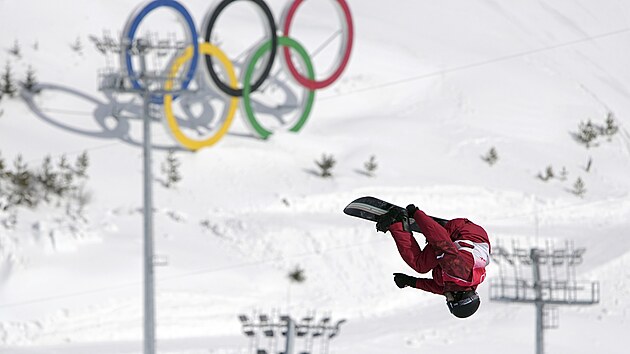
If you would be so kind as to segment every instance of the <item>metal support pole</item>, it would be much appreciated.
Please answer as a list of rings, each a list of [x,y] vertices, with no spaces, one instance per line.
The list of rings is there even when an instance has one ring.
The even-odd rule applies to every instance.
[[[155,354],[155,310],[154,299],[153,236],[152,179],[151,158],[151,121],[149,108],[150,100],[150,94],[145,81],[145,90],[143,96],[144,101],[143,112],[143,159],[144,171],[143,175],[144,193],[144,206],[143,210],[144,222],[144,354]],[[142,74],[144,75],[146,68],[145,58],[144,53],[140,53]]]
[[[542,287],[540,273],[540,268],[539,249],[531,249],[530,254],[532,261],[533,277],[535,294],[536,316],[536,354],[544,354],[544,326],[543,321],[544,309],[544,305],[542,293]]]
[[[295,327],[295,323],[293,319],[291,317],[287,316],[287,321],[286,344],[284,354],[293,354],[294,347]]]

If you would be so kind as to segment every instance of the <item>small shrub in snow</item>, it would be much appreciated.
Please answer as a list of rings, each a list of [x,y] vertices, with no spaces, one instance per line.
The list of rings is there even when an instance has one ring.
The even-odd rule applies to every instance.
[[[579,143],[584,144],[588,149],[592,146],[598,146],[594,142],[598,136],[600,131],[599,127],[594,124],[590,119],[586,123],[580,122],[578,126],[578,131],[572,134],[575,140]]]
[[[316,164],[320,169],[319,175],[322,177],[331,177],[332,175],[331,171],[334,166],[336,162],[333,156],[324,154],[323,153],[321,161],[315,161]]]
[[[545,181],[547,181],[555,177],[555,174],[551,165],[549,165],[546,169],[544,174],[540,173],[539,173],[537,177],[542,180]]]
[[[373,154],[368,161],[364,163],[364,165],[365,171],[368,176],[374,176],[374,172],[375,172],[378,166],[377,162],[376,164],[375,156]]]
[[[13,46],[9,49],[9,53],[13,55],[18,58],[21,58],[21,48],[18,40],[15,40]]]
[[[80,55],[82,55],[83,46],[82,45],[80,37],[77,37],[75,41],[70,45],[70,47],[72,50]]]
[[[489,151],[485,155],[480,158],[491,166],[495,164],[498,161],[499,157],[497,151],[495,147],[491,147]]]
[[[182,179],[179,169],[181,162],[177,158],[173,150],[169,150],[166,159],[163,163],[161,167],[161,171],[165,174],[166,179],[164,183],[164,187],[171,188]]]
[[[80,219],[85,220],[84,214],[85,208],[93,199],[93,193],[87,189],[84,183],[72,189],[67,199],[66,204],[66,214],[74,219]]]
[[[566,181],[566,180],[568,176],[568,172],[565,166],[563,166],[561,170],[559,175],[559,179],[562,181]]]
[[[304,274],[304,269],[303,269],[298,266],[297,265],[294,269],[289,272],[288,277],[291,282],[296,283],[303,283],[306,279],[305,275]]]
[[[599,125],[594,123],[589,120],[585,123],[581,121],[578,127],[578,131],[572,134],[575,140],[589,148],[593,146],[597,146],[596,139],[599,137],[605,137],[607,141],[611,141],[613,136],[618,132],[619,128],[617,124],[613,113],[609,112],[603,125]]]

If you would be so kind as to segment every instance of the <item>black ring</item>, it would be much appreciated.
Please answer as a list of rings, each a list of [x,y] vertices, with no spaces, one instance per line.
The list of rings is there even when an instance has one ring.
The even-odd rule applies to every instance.
[[[256,91],[268,77],[273,65],[275,59],[277,48],[277,31],[275,22],[271,10],[263,0],[249,0],[257,5],[262,9],[265,16],[271,27],[271,39],[272,43],[270,57],[264,70],[260,77],[254,83],[251,87],[251,92]],[[212,56],[204,55],[207,68],[212,79],[219,89],[225,93],[233,97],[241,97],[243,94],[243,89],[235,89],[222,82],[215,71],[212,64]],[[207,43],[210,43],[212,29],[220,13],[230,4],[239,0],[223,0],[216,8],[208,22],[204,38]]]

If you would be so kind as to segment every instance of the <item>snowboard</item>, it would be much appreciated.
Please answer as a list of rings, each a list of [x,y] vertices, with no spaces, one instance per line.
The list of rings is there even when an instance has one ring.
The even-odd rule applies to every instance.
[[[367,196],[356,199],[346,206],[343,210],[345,214],[364,219],[376,222],[379,216],[392,209],[396,208],[404,211],[406,209],[371,196]],[[409,218],[409,222],[411,231],[421,233],[420,229],[413,218]]]

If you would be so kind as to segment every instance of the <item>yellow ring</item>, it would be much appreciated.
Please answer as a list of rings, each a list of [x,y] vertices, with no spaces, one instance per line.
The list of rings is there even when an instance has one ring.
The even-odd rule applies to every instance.
[[[234,118],[238,105],[238,97],[231,97],[230,103],[225,121],[215,134],[203,140],[197,140],[187,137],[181,130],[173,113],[172,107],[173,95],[169,93],[164,96],[164,115],[167,128],[172,134],[176,141],[186,148],[194,151],[214,144],[222,138],[228,130]],[[201,54],[210,55],[214,56],[223,64],[228,76],[230,86],[233,88],[238,88],[238,82],[233,65],[227,56],[217,47],[208,43],[203,43],[199,45],[199,50]],[[182,65],[193,57],[193,46],[189,46],[182,55],[175,59],[170,71],[164,87],[166,91],[172,90],[173,84],[173,79]]]

